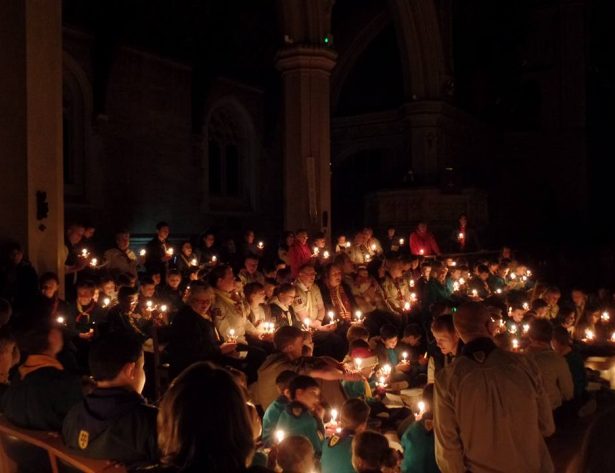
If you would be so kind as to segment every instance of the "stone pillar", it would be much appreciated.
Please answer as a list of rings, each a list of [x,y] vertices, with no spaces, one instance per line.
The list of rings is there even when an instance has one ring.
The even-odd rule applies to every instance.
[[[0,111],[0,152],[2,168],[0,175],[0,239],[17,241],[23,245],[27,256],[39,272],[56,271],[63,282],[63,212],[62,95],[62,37],[61,2],[57,0],[0,0]],[[45,203],[49,209],[45,215]]]
[[[335,51],[322,47],[301,45],[283,49],[278,54],[276,64],[282,75],[283,85],[283,104],[284,206],[284,224],[286,229],[293,230],[306,227],[310,232],[325,231],[330,236],[331,209],[330,130],[330,74],[337,58]]]

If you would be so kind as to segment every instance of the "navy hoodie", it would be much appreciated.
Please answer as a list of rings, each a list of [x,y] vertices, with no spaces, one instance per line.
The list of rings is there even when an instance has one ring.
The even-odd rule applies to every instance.
[[[72,409],[65,418],[62,431],[65,443],[80,454],[91,458],[115,460],[129,466],[133,466],[156,462],[158,457],[156,430],[157,409],[147,404],[142,396],[135,392],[120,388],[112,388],[104,389],[98,388]]]

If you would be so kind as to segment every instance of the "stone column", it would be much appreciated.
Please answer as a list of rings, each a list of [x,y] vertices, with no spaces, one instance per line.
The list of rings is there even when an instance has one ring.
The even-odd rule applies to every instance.
[[[278,54],[276,64],[282,75],[283,85],[283,107],[284,203],[284,224],[286,229],[295,230],[302,227],[307,228],[310,232],[323,231],[330,233],[331,212],[330,129],[330,73],[335,64],[336,53],[324,47],[301,45],[282,49]]]
[[[17,241],[22,244],[28,257],[39,272],[56,271],[63,282],[63,212],[62,95],[62,39],[61,2],[57,0],[0,0],[0,111],[0,151],[2,170],[0,174],[0,239]]]

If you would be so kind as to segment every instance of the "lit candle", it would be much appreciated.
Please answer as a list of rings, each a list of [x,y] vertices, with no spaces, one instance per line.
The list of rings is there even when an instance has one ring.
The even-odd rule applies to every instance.
[[[408,353],[407,352],[403,352],[402,355],[402,361],[403,363],[407,363],[408,355]]]
[[[172,256],[174,252],[174,249],[172,248],[168,248],[166,252],[168,256]]]
[[[464,285],[465,284],[465,280],[462,276],[460,279],[459,277],[459,281],[460,285]]]
[[[354,361],[355,366],[357,370],[361,370],[362,366],[362,359],[360,358],[355,358]]]
[[[141,249],[139,253],[142,257],[146,255],[146,251],[145,249]]]
[[[459,290],[459,283],[458,281],[454,281],[453,284],[453,291],[455,292]]]
[[[83,258],[87,258],[89,255],[89,254],[88,250],[84,248],[84,249],[81,250],[81,255]]]
[[[327,316],[329,317],[330,321],[330,323],[333,323],[335,320],[335,312],[331,310],[327,312]]]
[[[515,338],[512,341],[512,346],[514,350],[517,350],[519,347],[519,340]]]
[[[511,273],[510,275],[510,279],[513,280],[517,279],[516,278],[516,274],[515,273]]]
[[[229,328],[228,334],[228,338],[232,340],[233,339],[235,338],[235,330],[231,328],[230,330]]]
[[[457,262],[453,260],[451,263],[451,265],[452,267],[456,267],[457,266]]]
[[[391,365],[387,364],[386,363],[383,367],[383,373],[388,376],[389,375],[390,375],[392,370]]]
[[[527,276],[528,278],[531,277],[532,273],[530,270],[527,270]]]
[[[524,302],[522,305],[523,309],[525,310],[529,310],[530,308],[529,304],[528,302]]]
[[[311,320],[310,318],[306,317],[303,322],[305,327],[308,331],[310,330]]]
[[[260,241],[259,241],[257,245],[258,249],[263,249],[264,247],[264,242]]]
[[[108,307],[111,301],[110,298],[106,297],[103,300],[103,307]]]
[[[512,334],[516,334],[518,330],[517,325],[511,325],[509,331]]]
[[[458,234],[458,238],[459,240],[463,240],[464,238],[464,234],[463,232],[459,232]]]
[[[529,324],[523,324],[523,332],[526,333],[528,332],[530,327]]]
[[[472,290],[472,295],[473,297],[477,297],[478,295],[478,291],[475,289]]]
[[[610,339],[611,342],[615,342],[615,332],[613,332]]]
[[[522,277],[522,281],[526,282],[528,278],[526,275],[523,275]]]
[[[95,267],[97,266],[97,258],[92,258],[90,262],[90,266]]]
[[[191,265],[193,266],[197,266],[198,262],[196,258],[193,258],[191,261]]]
[[[399,241],[399,245],[404,245],[405,241],[403,238],[400,238]]]
[[[276,430],[275,435],[276,440],[278,444],[282,442],[284,439],[286,434],[285,433],[283,430]]]
[[[409,284],[410,287],[414,287],[415,286],[415,282],[414,279],[410,279]]]
[[[324,259],[328,259],[330,256],[330,255],[329,251],[327,251],[325,250],[323,254]]]
[[[421,416],[424,414],[426,406],[424,401],[419,401],[417,405],[419,410],[419,416]]]
[[[411,307],[411,306],[410,302],[405,302],[403,308],[404,311],[409,311]]]
[[[386,378],[384,376],[380,376],[379,381],[379,385],[384,388],[385,386],[386,388]]]
[[[356,321],[360,323],[363,315],[361,311],[359,310],[358,309],[355,313]]]
[[[375,252],[377,247],[375,243],[372,243],[370,247],[372,249],[370,250]]]
[[[146,303],[146,306],[148,310],[152,310],[153,304],[154,303],[150,300],[149,299]]]
[[[62,316],[58,316],[56,320],[58,324],[64,324],[65,322],[65,318]]]
[[[419,252],[420,255],[424,255],[424,249],[420,249]]]
[[[216,263],[217,259],[217,255],[216,257],[215,255],[211,257],[211,261],[212,263]]]
[[[610,316],[608,312],[609,311],[604,311],[601,316],[601,320],[604,322],[608,322],[610,320]]]
[[[351,246],[351,244],[348,240],[345,244],[346,249],[347,248],[350,248]]]
[[[164,304],[160,306],[160,311],[162,312],[166,312],[168,309],[167,305],[164,305]]]
[[[318,256],[319,254],[319,249],[318,247],[314,247],[313,250],[313,254],[314,256]]]
[[[585,336],[586,340],[590,341],[594,339],[595,337],[595,335],[593,331],[589,329],[586,329],[585,332]]]
[[[416,301],[417,300],[417,296],[416,293],[412,292],[410,295],[410,297],[412,301]]]
[[[366,254],[365,257],[365,262],[369,262],[371,260],[371,256],[368,254]]]
[[[335,409],[331,409],[330,415],[332,424],[336,424],[336,420],[338,415],[338,411]]]
[[[502,290],[503,289],[499,288],[497,290],[496,288],[496,293],[498,294],[502,294]]]

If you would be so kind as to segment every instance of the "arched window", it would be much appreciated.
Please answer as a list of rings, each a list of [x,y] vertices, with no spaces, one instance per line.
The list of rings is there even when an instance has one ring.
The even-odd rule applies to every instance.
[[[252,194],[254,180],[251,156],[253,152],[253,134],[251,121],[247,113],[240,105],[233,101],[225,101],[217,104],[210,114],[206,129],[206,143],[205,170],[207,175],[208,193],[207,198],[209,210],[234,211],[243,211],[252,210],[253,203]]]

